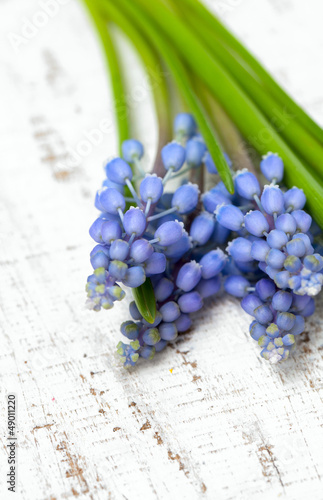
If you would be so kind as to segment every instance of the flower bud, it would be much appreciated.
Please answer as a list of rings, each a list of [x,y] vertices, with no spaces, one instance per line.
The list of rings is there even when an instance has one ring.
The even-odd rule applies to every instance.
[[[236,175],[235,180],[235,186],[236,190],[240,196],[249,200],[253,200],[255,196],[259,196],[261,191],[260,186],[258,180],[254,174],[250,172],[246,171],[241,171]]]
[[[271,182],[275,182],[279,183],[283,179],[284,169],[284,165],[282,160],[277,154],[273,153],[269,153],[265,156],[264,156],[260,164],[261,171],[266,179]]]
[[[122,155],[126,162],[132,163],[135,159],[139,160],[143,157],[144,153],[144,148],[141,142],[138,141],[134,139],[131,139],[123,141],[122,146]]]
[[[288,211],[299,210],[303,208],[306,202],[306,197],[302,189],[296,188],[298,187],[293,187],[284,193],[284,199],[285,209]]]
[[[159,333],[162,340],[173,341],[177,338],[178,334],[177,329],[175,323],[161,323],[159,327]]]
[[[176,190],[173,196],[172,201],[172,207],[176,207],[177,211],[181,214],[187,214],[193,211],[196,207],[198,202],[199,196],[199,190],[197,185],[189,183],[181,186]]]
[[[296,210],[291,213],[291,214],[295,220],[297,225],[297,229],[303,233],[307,233],[310,228],[312,221],[312,220],[311,216],[302,210]]]
[[[243,227],[244,219],[243,214],[239,208],[233,205],[220,205],[216,210],[216,218],[219,223],[223,226],[233,231],[239,231]]]
[[[118,215],[118,208],[123,212],[125,209],[125,201],[124,197],[120,192],[113,188],[103,188],[100,193],[99,197],[99,201],[102,206],[107,213]]]
[[[244,222],[246,230],[251,234],[258,237],[262,237],[264,233],[269,231],[269,224],[267,220],[263,214],[258,210],[254,210],[247,213],[244,218]]]
[[[142,181],[140,185],[140,194],[142,201],[146,202],[150,199],[153,203],[157,203],[161,197],[163,193],[163,186],[162,179],[154,174],[147,175]]]
[[[192,313],[197,311],[202,308],[203,304],[202,298],[201,297],[198,292],[194,291],[193,292],[189,292],[184,294],[178,299],[178,303],[180,308],[183,313]]]
[[[261,198],[261,202],[265,212],[271,215],[277,214],[277,215],[281,214],[284,210],[284,199],[282,191],[280,190],[278,186],[271,186],[265,185]]]
[[[129,245],[126,241],[119,239],[113,241],[110,248],[110,258],[113,260],[117,260],[122,261],[126,260],[127,257],[129,253]]]
[[[187,113],[180,113],[175,117],[174,124],[174,131],[176,135],[179,135],[185,137],[192,137],[196,132],[196,127],[197,129],[196,123],[193,116],[191,114]]]
[[[162,316],[162,320],[165,322],[173,322],[177,320],[180,316],[181,313],[179,307],[177,303],[173,301],[171,301],[166,303],[160,308],[160,312]]]
[[[249,281],[242,276],[236,275],[237,276],[232,275],[234,276],[230,276],[225,280],[224,287],[225,291],[230,294],[236,297],[240,297],[241,298],[245,296],[247,292],[247,288],[251,286],[250,285]]]
[[[133,174],[131,168],[123,159],[119,158],[115,158],[107,163],[105,169],[109,180],[117,184],[126,185],[126,179],[132,180]]]
[[[133,266],[135,267],[130,267],[126,272],[124,277],[122,281],[124,285],[132,288],[136,288],[140,286],[145,282],[146,278],[145,272],[144,272],[143,268],[138,266]]]
[[[185,150],[180,144],[175,142],[171,142],[162,148],[161,153],[162,160],[165,168],[167,170],[171,169],[176,172],[182,167],[185,161]]]
[[[217,249],[209,252],[203,256],[200,262],[202,274],[203,279],[208,279],[212,278],[220,273],[224,267],[227,261],[227,257],[221,249]]]
[[[231,255],[234,260],[239,261],[246,262],[254,260],[251,255],[251,251],[252,243],[251,241],[243,237],[239,237],[229,242],[227,249],[229,255]]]
[[[192,261],[183,265],[179,271],[176,281],[176,286],[180,289],[186,292],[190,291],[197,285],[201,278],[202,274],[201,265],[194,261]]]
[[[154,249],[152,245],[150,244],[148,240],[142,238],[133,242],[130,249],[130,256],[135,262],[139,264],[144,262],[154,253]]]
[[[178,221],[169,221],[161,225],[155,232],[154,237],[159,239],[159,244],[162,246],[166,246],[171,245],[179,241],[183,234],[183,223],[179,223]]]

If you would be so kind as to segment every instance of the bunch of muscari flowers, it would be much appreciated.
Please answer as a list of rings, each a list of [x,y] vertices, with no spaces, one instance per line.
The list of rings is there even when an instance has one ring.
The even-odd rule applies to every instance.
[[[198,187],[190,183],[184,183],[172,193],[164,191],[168,181],[204,164],[210,174],[217,174],[216,167],[211,157],[191,115],[181,113],[175,120],[175,140],[162,149],[162,158],[166,173],[163,179],[154,174],[148,174],[142,180],[137,194],[132,182],[133,174],[130,165],[135,165],[141,172],[142,144],[134,140],[125,141],[122,148],[123,158],[116,158],[106,165],[107,178],[96,196],[95,206],[102,212],[90,229],[90,234],[97,243],[90,256],[94,271],[87,283],[88,307],[96,311],[113,307],[113,302],[126,296],[119,284],[134,288],[142,285],[148,276],[152,280],[158,311],[153,325],[144,320],[133,301],[130,306],[131,320],[122,324],[121,332],[131,343],[118,343],[117,352],[125,367],[135,365],[139,357],[150,359],[191,326],[190,314],[202,308],[203,299],[217,293],[221,287],[222,275],[226,276],[224,287],[228,293],[243,298],[242,303],[244,310],[255,317],[250,330],[251,335],[263,348],[261,355],[273,363],[285,359],[295,344],[295,336],[304,330],[304,318],[314,312],[314,302],[311,297],[321,290],[323,259],[313,250],[309,230],[312,218],[302,210],[306,201],[302,190],[294,188],[284,193],[276,184],[283,178],[283,163],[278,156],[270,153],[262,161],[261,170],[270,183],[262,192],[257,178],[248,171],[238,172],[235,177],[235,194],[231,196],[221,181],[200,199]],[[233,231],[237,236],[227,246],[228,256],[218,247],[226,244]],[[133,197],[127,198],[124,193],[126,185]]]
[[[150,359],[170,342],[174,341],[180,332],[187,331],[191,325],[190,313],[198,311],[203,305],[203,299],[218,292],[221,286],[219,275],[227,263],[227,256],[220,248],[214,249],[215,245],[225,243],[230,232],[217,224],[213,215],[205,211],[200,212],[189,225],[189,233],[185,229],[189,215],[196,211],[200,198],[198,186],[189,182],[182,183],[173,193],[163,191],[167,182],[193,168],[199,168],[205,161],[212,170],[216,170],[203,140],[196,132],[196,125],[192,115],[180,114],[175,121],[176,140],[166,145],[161,152],[166,174],[163,179],[155,174],[146,174],[142,179],[137,193],[132,182],[133,176],[131,165],[135,164],[138,170],[142,171],[140,161],[143,155],[143,145],[135,140],[124,141],[122,148],[123,158],[116,158],[108,162],[105,168],[107,176],[100,191],[96,194],[95,206],[101,213],[90,228],[90,235],[97,243],[89,256],[94,272],[88,279],[86,288],[88,296],[87,306],[96,311],[113,307],[115,301],[123,300],[125,293],[120,284],[133,288],[140,287],[147,278],[151,279],[157,303],[157,312],[154,324],[150,324],[142,318],[134,302],[129,306],[133,320],[122,323],[121,332],[131,343],[118,343],[117,352],[125,366],[133,366],[139,357]],[[124,196],[125,186],[133,197]],[[132,205],[127,210],[127,203]]]
[[[286,359],[295,345],[295,337],[303,332],[305,327],[304,318],[313,314],[315,307],[313,297],[321,291],[323,280],[323,257],[315,251],[313,235],[310,230],[312,223],[311,217],[303,210],[306,200],[303,191],[297,187],[284,191],[276,184],[283,179],[283,162],[277,155],[270,153],[261,162],[261,171],[270,184],[264,186],[262,191],[255,174],[245,171],[238,172],[235,177],[235,190],[245,201],[245,207],[236,207],[230,199],[224,200],[215,210],[217,221],[226,228],[236,232],[238,237],[229,242],[227,250],[233,262],[238,268],[242,266],[246,272],[256,265],[269,278],[262,278],[254,285],[246,276],[234,275],[228,277],[225,284],[225,290],[235,296],[243,298],[241,304],[243,309],[255,318],[250,327],[250,334],[262,348],[261,355],[273,363]]]

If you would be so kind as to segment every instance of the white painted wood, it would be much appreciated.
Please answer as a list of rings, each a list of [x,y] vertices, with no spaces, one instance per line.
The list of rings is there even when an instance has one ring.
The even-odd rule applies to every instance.
[[[128,314],[126,300],[111,311],[96,315],[84,309],[84,283],[89,270],[88,255],[91,245],[87,230],[95,214],[92,204],[95,191],[101,180],[103,159],[116,153],[116,136],[113,125],[87,153],[84,149],[72,168],[57,168],[71,150],[86,148],[86,134],[102,126],[102,118],[113,119],[107,79],[97,41],[81,6],[75,1],[62,1],[57,13],[16,53],[7,38],[10,33],[20,34],[28,19],[41,22],[43,7],[36,1],[13,0],[0,2],[1,56],[1,196],[0,200],[1,238],[0,324],[1,328],[0,368],[1,380],[1,446],[0,471],[1,499],[11,498],[5,487],[6,461],[6,393],[14,390],[18,396],[19,451],[18,498],[23,500],[86,499],[226,499],[323,498],[322,479],[323,471],[322,302],[301,338],[297,356],[282,365],[273,367],[259,358],[259,350],[248,334],[249,319],[233,299],[215,300],[195,319],[193,331],[157,357],[153,364],[142,364],[131,373],[115,364],[113,350],[119,339],[118,325]],[[208,2],[318,121],[323,124],[322,71],[320,62],[323,40],[321,27],[322,5],[318,0],[263,0],[214,0]],[[156,141],[156,128],[149,95],[141,69],[122,42],[135,83],[130,90],[131,102],[140,112],[140,133],[152,158]]]

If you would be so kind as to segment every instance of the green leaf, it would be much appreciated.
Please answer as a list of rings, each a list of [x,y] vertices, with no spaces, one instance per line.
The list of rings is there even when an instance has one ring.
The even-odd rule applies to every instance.
[[[150,279],[147,278],[144,284],[139,287],[132,289],[133,296],[138,309],[140,313],[143,317],[148,323],[153,324],[155,320],[156,314],[156,302],[153,287]]]

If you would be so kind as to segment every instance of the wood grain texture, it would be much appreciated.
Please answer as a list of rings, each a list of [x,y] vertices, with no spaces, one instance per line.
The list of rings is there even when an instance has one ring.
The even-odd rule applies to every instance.
[[[307,323],[306,333],[300,336],[298,354],[281,366],[271,366],[259,358],[259,350],[248,334],[249,319],[233,299],[212,300],[194,320],[194,329],[150,363],[142,363],[133,371],[125,371],[115,362],[113,351],[119,339],[119,324],[128,314],[126,300],[109,312],[96,315],[84,309],[84,281],[90,271],[88,255],[91,245],[87,230],[95,215],[92,200],[103,175],[102,160],[116,153],[116,139],[108,85],[98,44],[80,4],[75,1],[62,2],[57,13],[15,52],[7,35],[22,32],[27,20],[39,19],[40,4],[34,0],[0,1],[1,59],[1,178],[0,215],[1,257],[0,304],[1,446],[0,469],[1,499],[11,498],[5,488],[6,460],[6,393],[13,390],[18,396],[19,462],[17,499],[28,500],[71,499],[221,499],[323,499],[323,386],[322,382],[323,324],[322,299],[318,304],[318,311]],[[320,1],[280,0],[214,0],[208,2],[268,66],[278,79],[323,123],[322,70],[317,58],[323,44],[321,28],[322,8]],[[133,108],[140,111],[137,121],[139,136],[145,139],[149,167],[156,145],[156,129],[149,91],[142,70],[123,39],[119,42],[133,76],[128,98]],[[95,145],[85,143],[90,136]]]

